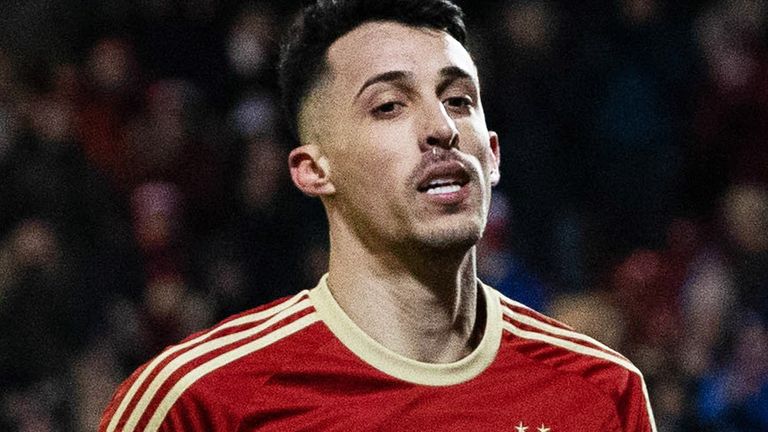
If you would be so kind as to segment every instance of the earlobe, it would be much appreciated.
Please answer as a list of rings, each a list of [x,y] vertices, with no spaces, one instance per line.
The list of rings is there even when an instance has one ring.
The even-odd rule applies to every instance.
[[[493,156],[493,165],[490,172],[490,178],[492,186],[496,186],[500,180],[500,151],[499,138],[497,133],[493,131],[489,131],[489,144],[491,152]]]
[[[290,152],[288,159],[291,176],[293,182],[299,190],[310,196],[327,196],[335,193],[335,188],[330,180],[330,166],[327,159],[321,152],[318,146],[313,144],[308,144],[296,148]]]

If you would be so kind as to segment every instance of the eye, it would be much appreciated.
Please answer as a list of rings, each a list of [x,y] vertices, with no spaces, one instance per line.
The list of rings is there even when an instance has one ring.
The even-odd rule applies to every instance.
[[[372,114],[376,117],[383,118],[390,118],[399,114],[402,110],[404,106],[403,102],[392,101],[377,106],[372,110]]]
[[[458,96],[456,97],[450,97],[444,100],[443,102],[447,109],[453,112],[468,113],[474,105],[473,101],[470,97],[466,96]]]

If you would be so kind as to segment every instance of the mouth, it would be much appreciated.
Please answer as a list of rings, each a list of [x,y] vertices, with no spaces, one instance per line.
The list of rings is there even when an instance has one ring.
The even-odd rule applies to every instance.
[[[428,195],[445,195],[457,193],[466,185],[470,182],[470,176],[468,172],[460,162],[456,161],[449,161],[449,162],[435,164],[428,168],[418,183],[417,190]]]

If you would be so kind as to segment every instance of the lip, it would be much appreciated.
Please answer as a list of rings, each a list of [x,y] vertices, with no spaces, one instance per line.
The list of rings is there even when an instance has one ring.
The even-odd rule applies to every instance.
[[[446,193],[432,194],[428,194],[425,192],[421,192],[420,195],[430,202],[441,205],[457,205],[462,203],[468,199],[470,195],[469,183],[467,183],[462,185],[458,191]]]
[[[470,181],[471,177],[469,173],[462,163],[456,160],[448,160],[450,161],[437,162],[430,165],[425,169],[423,174],[419,179],[417,183],[417,190],[421,193],[426,193],[430,182],[439,179],[448,179],[460,185],[463,190]]]
[[[457,160],[448,160],[444,161],[434,162],[427,167],[419,178],[417,185],[417,189],[420,195],[430,202],[441,205],[456,205],[461,203],[468,199],[470,195],[470,188],[471,176],[464,164]],[[460,186],[459,190],[447,193],[427,194],[429,183],[439,179],[443,179],[450,180],[454,183]]]

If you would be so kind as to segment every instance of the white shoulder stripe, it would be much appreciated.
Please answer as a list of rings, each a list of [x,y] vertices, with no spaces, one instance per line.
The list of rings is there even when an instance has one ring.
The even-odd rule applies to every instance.
[[[183,353],[164,366],[151,382],[133,410],[125,425],[123,432],[132,432],[153,398],[161,387],[172,374],[193,360],[225,346],[247,338],[259,333],[286,318],[311,306],[310,300],[306,298],[294,305],[275,314],[270,318],[254,327],[245,330],[209,340]]]
[[[212,359],[189,372],[175,384],[160,403],[157,409],[143,432],[156,432],[162,423],[171,407],[186,390],[198,380],[207,374],[225,365],[250,354],[301,330],[319,320],[317,312],[312,312],[289,324],[264,336],[226,353]]]
[[[594,348],[587,347],[577,343],[540,333],[528,331],[517,327],[513,324],[505,321],[503,325],[505,329],[516,336],[526,339],[542,341],[574,352],[608,361],[621,366],[626,369],[638,375],[641,380],[644,399],[649,420],[652,426],[652,432],[656,432],[656,426],[651,406],[649,401],[649,397],[645,382],[642,374],[638,368],[626,359],[617,357]]]
[[[508,307],[503,307],[504,313],[511,318],[531,326],[536,327],[548,332],[562,336],[569,337],[590,343],[610,352],[619,357],[626,360],[623,355],[607,346],[595,339],[577,332],[552,325],[536,318],[521,314],[512,310]],[[498,296],[505,302],[509,304],[538,314],[538,312],[524,304],[511,299],[507,297],[502,293],[497,291]]]
[[[208,339],[220,330],[254,322],[264,319],[282,310],[291,306],[307,295],[308,291],[304,290],[287,300],[265,310],[253,313],[222,324],[199,336],[184,343],[172,347],[157,356],[143,371],[133,383],[124,397],[110,421],[107,428],[107,432],[114,432],[119,421],[133,397],[146,379],[159,363],[171,355],[181,350],[199,342]]]
[[[607,346],[595,339],[581,333],[564,329],[536,319],[532,317],[513,311],[503,306],[503,314],[519,322],[542,330],[546,332],[561,336],[579,340],[593,345],[602,349],[622,359],[626,359],[623,355]]]

